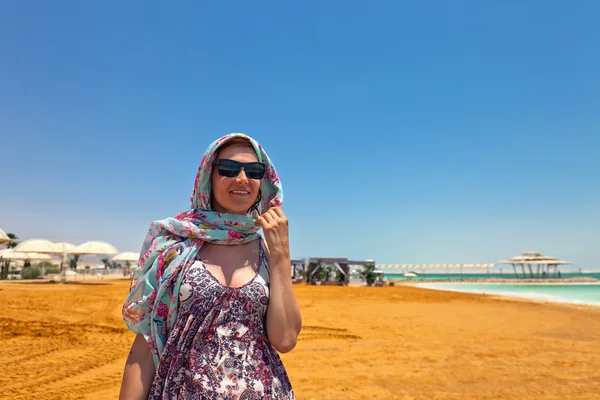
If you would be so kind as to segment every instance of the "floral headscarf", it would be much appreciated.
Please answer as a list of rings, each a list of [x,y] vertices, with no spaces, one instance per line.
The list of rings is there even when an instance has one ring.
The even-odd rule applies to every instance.
[[[202,158],[195,181],[191,197],[191,209],[183,212],[175,217],[152,222],[143,244],[139,261],[132,274],[130,292],[122,308],[122,316],[128,327],[133,332],[144,336],[152,352],[156,369],[163,350],[177,317],[179,291],[186,271],[197,259],[199,251],[204,242],[229,245],[246,243],[259,238],[260,225],[255,218],[270,207],[281,206],[283,198],[283,191],[276,171],[268,156],[261,146],[251,137],[238,133],[234,133],[222,137],[211,144]],[[261,200],[257,210],[253,210],[247,215],[214,212],[211,208],[211,178],[213,162],[220,147],[226,142],[238,136],[249,141],[256,153],[258,161],[267,164],[266,172],[260,186]]]

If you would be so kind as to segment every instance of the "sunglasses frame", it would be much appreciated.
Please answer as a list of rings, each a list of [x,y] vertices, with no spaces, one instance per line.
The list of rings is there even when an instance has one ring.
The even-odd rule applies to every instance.
[[[217,167],[216,168],[220,176],[228,177],[233,178],[237,177],[243,168],[247,177],[251,179],[263,179],[266,172],[266,164],[259,162],[255,162],[243,163],[235,160],[227,159],[215,159],[213,163],[213,168]],[[230,168],[237,168],[237,172],[234,170],[231,172],[235,175],[230,175],[223,173],[219,166],[226,164]],[[258,172],[258,171],[251,169],[256,166],[262,166],[262,173],[260,177],[255,177],[254,172]],[[248,169],[250,166],[250,170]]]

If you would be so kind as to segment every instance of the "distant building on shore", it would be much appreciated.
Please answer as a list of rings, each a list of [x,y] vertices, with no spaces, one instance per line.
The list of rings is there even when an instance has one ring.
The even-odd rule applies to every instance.
[[[302,259],[295,259],[291,260],[292,279],[296,282],[303,282],[324,285],[349,285],[353,273],[359,269],[363,269],[365,265],[375,265],[375,260],[350,260],[346,258],[316,257]]]

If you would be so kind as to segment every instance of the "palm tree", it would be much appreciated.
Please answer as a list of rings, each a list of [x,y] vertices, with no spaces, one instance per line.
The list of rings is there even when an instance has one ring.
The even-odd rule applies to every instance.
[[[10,241],[6,243],[6,248],[8,249],[15,248],[18,244],[18,238],[16,234],[12,233],[8,233],[7,235],[10,240]],[[10,260],[6,260],[2,263],[0,273],[0,279],[7,279],[9,270]]]
[[[364,269],[360,273],[361,278],[365,279],[367,286],[372,286],[375,281],[378,275],[374,273],[375,265],[373,264],[366,264],[365,266],[364,264]]]
[[[107,268],[108,270],[109,264],[109,260],[108,258],[105,258],[101,259],[101,261],[104,265],[106,270]]]
[[[77,267],[77,265],[80,255],[76,254],[77,255],[73,255],[72,257],[69,261],[69,266],[71,270],[72,268],[74,271]]]
[[[9,239],[11,239],[6,245],[8,249],[15,248],[18,244],[18,237],[13,233],[8,233],[7,235]]]

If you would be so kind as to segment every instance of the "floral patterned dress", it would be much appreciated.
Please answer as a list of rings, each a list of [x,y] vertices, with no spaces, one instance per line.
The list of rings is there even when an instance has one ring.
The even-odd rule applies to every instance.
[[[209,272],[201,261],[197,261],[191,266],[183,280],[179,297],[179,309],[176,324],[169,337],[157,369],[148,399],[211,399],[236,400],[265,399],[295,399],[285,368],[277,352],[270,343],[266,333],[265,320],[269,299],[269,277],[268,260],[261,240],[258,272],[250,281],[237,289],[223,285]]]

